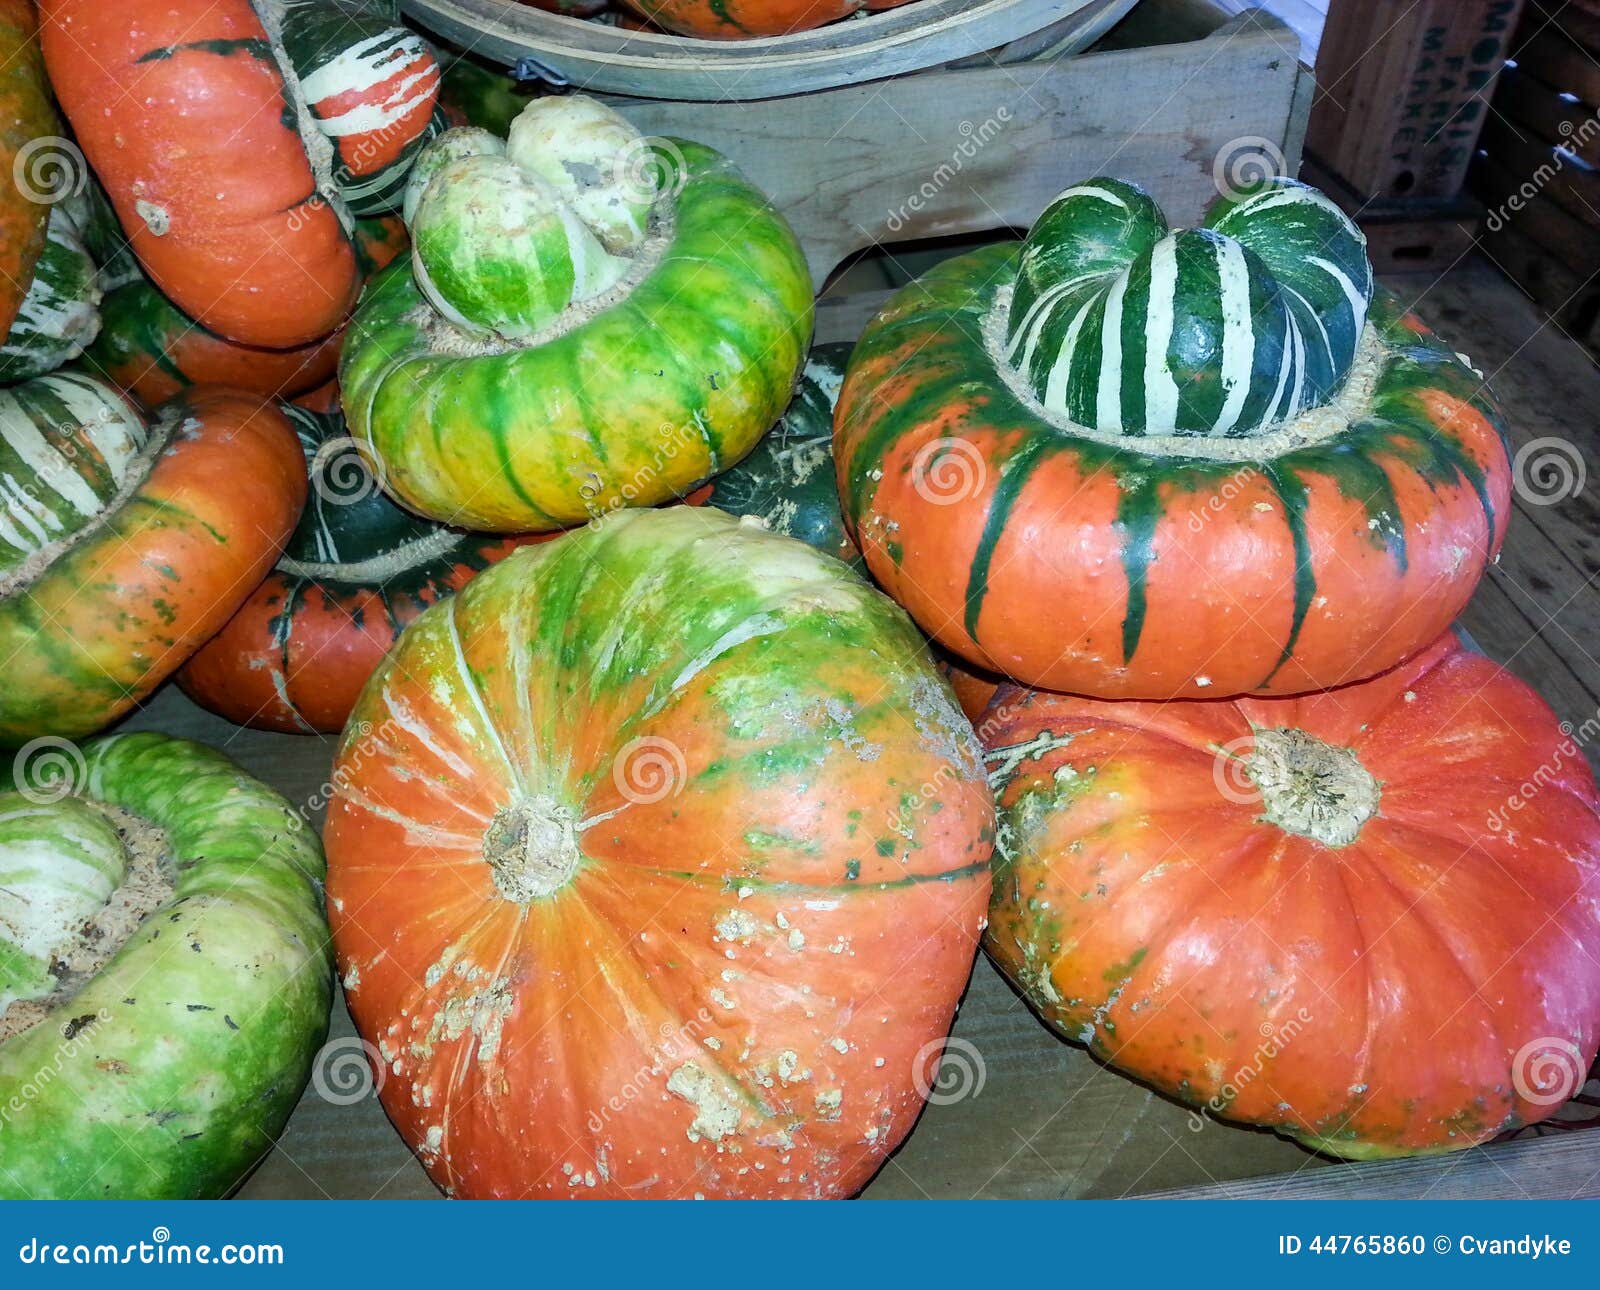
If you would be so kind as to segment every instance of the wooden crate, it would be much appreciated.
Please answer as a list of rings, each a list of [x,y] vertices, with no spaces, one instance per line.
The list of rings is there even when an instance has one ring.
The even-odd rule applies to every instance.
[[[1316,63],[1318,94],[1311,113],[1306,149],[1362,197],[1387,199],[1454,198],[1462,188],[1477,141],[1486,103],[1506,57],[1523,0],[1416,0],[1400,6],[1391,0],[1332,0]]]
[[[934,69],[877,83],[764,101],[711,104],[629,99],[612,101],[648,134],[692,136],[725,152],[776,201],[798,231],[818,286],[849,255],[878,244],[1026,227],[1052,196],[1072,181],[1107,172],[1147,185],[1175,223],[1193,224],[1218,193],[1218,179],[1230,166],[1259,164],[1293,174],[1298,164],[1311,85],[1291,30],[1260,10],[1231,18],[1204,0],[1143,0],[1105,43],[1079,56],[1013,64]]]
[[[1472,185],[1487,207],[1485,252],[1559,324],[1579,335],[1587,332],[1600,308],[1600,116],[1595,105],[1600,103],[1600,6],[1589,0],[1530,0],[1512,50],[1516,66],[1496,95],[1493,113],[1484,130]]]

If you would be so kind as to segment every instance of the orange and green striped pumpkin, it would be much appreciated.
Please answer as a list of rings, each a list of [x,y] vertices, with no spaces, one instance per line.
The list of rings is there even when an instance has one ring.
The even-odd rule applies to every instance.
[[[1002,687],[979,722],[1000,817],[987,951],[1051,1029],[1139,1080],[1218,1118],[1270,1128],[1319,1152],[1356,1159],[1460,1150],[1550,1116],[1582,1087],[1600,1042],[1600,800],[1582,748],[1529,687],[1447,635],[1401,666],[1369,681],[1303,697],[1246,697],[1231,701],[1111,702]]]
[[[442,1189],[460,1197],[833,1197],[859,1190],[910,1129],[928,1088],[923,1063],[944,1037],[967,977],[990,886],[991,806],[972,734],[904,613],[834,558],[710,508],[625,510],[500,562],[409,627],[363,693],[335,759],[327,827],[330,920],[347,999],[357,1026],[387,1067],[379,1092],[386,1111]]]
[[[90,377],[63,371],[0,393],[0,658],[0,747],[45,735],[76,737],[97,731],[136,705],[225,623],[272,566],[299,517],[306,491],[305,466],[294,435],[283,415],[249,395],[199,386],[159,408],[150,424],[121,395]]]
[[[978,667],[1045,688],[1116,698],[1304,692],[1370,676],[1423,649],[1458,615],[1502,542],[1509,513],[1510,470],[1501,415],[1481,377],[1380,290],[1372,296],[1360,234],[1321,194],[1284,180],[1219,203],[1206,229],[1163,235],[1155,204],[1130,184],[1098,180],[1071,188],[1047,210],[1022,247],[994,246],[945,263],[896,295],[854,349],[837,411],[835,452],[845,513],[874,577],[948,650]]]
[[[305,511],[276,566],[217,635],[201,647],[178,674],[179,684],[193,700],[238,724],[293,733],[336,732],[343,727],[363,685],[407,624],[528,539],[469,533],[414,516],[386,497],[339,416],[286,405],[282,409],[293,423],[307,461],[311,486]]]

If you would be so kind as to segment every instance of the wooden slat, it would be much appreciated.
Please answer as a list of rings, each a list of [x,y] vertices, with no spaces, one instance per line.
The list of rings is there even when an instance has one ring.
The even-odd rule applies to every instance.
[[[1490,207],[1499,209],[1499,218],[1516,227],[1519,215],[1506,201],[1515,194],[1519,199],[1526,184],[1535,191],[1534,201],[1552,201],[1588,229],[1576,263],[1600,264],[1600,170],[1563,148],[1548,143],[1501,117],[1486,124],[1482,144],[1488,160],[1488,185],[1480,185],[1479,192]]]
[[[1479,163],[1485,201],[1495,208],[1494,219],[1533,243],[1581,279],[1600,268],[1600,230],[1568,210],[1552,190],[1553,184],[1540,188],[1515,172],[1506,170],[1491,158]],[[1590,216],[1600,222],[1600,215],[1588,206]],[[1526,183],[1533,192],[1533,197],[1524,197]]]
[[[1274,19],[1246,18],[1230,22],[1202,41],[1097,54],[1039,65],[927,72],[886,82],[758,103],[685,104],[619,99],[618,108],[648,134],[689,136],[726,152],[775,201],[799,233],[818,285],[850,254],[875,244],[1027,226],[1049,199],[1074,178],[1111,172],[1145,184],[1177,224],[1194,224],[1216,195],[1216,164],[1242,139],[1263,138],[1292,171],[1298,162],[1291,126],[1302,70],[1293,56],[1293,36]]]
[[[1401,6],[1389,0],[1335,0],[1330,5],[1316,64],[1319,91],[1307,132],[1307,148],[1365,197],[1454,197],[1460,190],[1478,137],[1483,102],[1493,90],[1523,0],[1414,0]]]
[[[1573,95],[1592,108],[1600,103],[1600,66],[1592,55],[1569,39],[1559,29],[1544,27],[1517,48],[1515,55],[1518,65],[1540,80],[1562,92]]]
[[[1548,26],[1558,29],[1573,41],[1591,52],[1600,52],[1600,8],[1593,8],[1572,0],[1529,0],[1523,30],[1529,32]]]
[[[1498,87],[1490,112],[1491,118],[1503,118],[1551,144],[1562,144],[1590,165],[1600,165],[1600,132],[1593,112],[1580,103],[1564,98],[1559,91],[1541,81],[1525,69],[1508,70]]]
[[[1471,1149],[1451,1156],[1359,1164],[1342,1164],[1314,1171],[1152,1193],[1146,1199],[1397,1199],[1401,1200],[1576,1199],[1600,1197],[1600,1155],[1591,1133],[1579,1132]]]
[[[1541,247],[1514,229],[1507,227],[1495,232],[1486,232],[1480,239],[1480,250],[1544,311],[1563,324],[1575,321],[1591,306],[1600,288],[1600,281],[1588,274],[1582,274],[1553,258]]]

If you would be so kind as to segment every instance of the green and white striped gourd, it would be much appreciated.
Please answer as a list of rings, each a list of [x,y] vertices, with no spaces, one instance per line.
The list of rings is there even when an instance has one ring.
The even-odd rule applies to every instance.
[[[1066,189],[1042,213],[1027,237],[1005,327],[1004,355],[1046,411],[1108,435],[1242,437],[1262,433],[1296,414],[1331,401],[1350,372],[1365,326],[1374,283],[1362,232],[1319,191],[1289,178],[1272,179],[1214,203],[1201,228],[1171,231],[1157,202],[1135,184],[1101,177]]]
[[[101,291],[98,272],[77,223],[63,203],[51,209],[47,230],[47,241],[28,291],[0,351],[0,382],[8,383],[28,380],[52,371],[78,356],[99,332]]]
[[[80,373],[56,372],[0,392],[0,584],[31,557],[80,531],[96,520],[124,488],[150,436],[144,419],[125,398],[104,383]]]
[[[451,130],[434,142],[418,162],[421,173],[408,198],[417,285],[445,318],[470,331],[514,339],[531,337],[549,325],[570,306],[602,295],[625,278],[647,236],[651,209],[675,172],[670,154],[657,150],[619,114],[589,98],[536,99],[518,118],[505,145],[479,129]]]
[[[118,832],[104,813],[76,799],[49,800],[14,791],[0,793],[0,1015],[15,1001],[45,999],[58,985],[50,966],[70,944],[83,924],[103,908],[127,873],[127,854]]]

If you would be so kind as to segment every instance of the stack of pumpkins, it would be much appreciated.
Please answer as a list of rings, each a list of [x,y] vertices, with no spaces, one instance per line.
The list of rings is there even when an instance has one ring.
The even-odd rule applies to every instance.
[[[92,209],[76,225],[91,281],[123,262],[83,367],[36,374],[1,399],[0,742],[23,750],[0,776],[0,1092],[50,1060],[59,1075],[0,1135],[0,1194],[215,1195],[231,1187],[281,1127],[324,1032],[329,991],[318,840],[284,801],[212,751],[154,734],[90,738],[169,678],[233,720],[289,731],[341,729],[326,826],[327,910],[342,984],[389,1115],[441,1188],[458,1196],[840,1196],[858,1190],[912,1127],[980,941],[1051,1027],[1174,1096],[1348,1157],[1456,1149],[1548,1115],[1551,1054],[1585,1068],[1600,1041],[1600,832],[1593,781],[1536,696],[1445,634],[1505,536],[1510,476],[1498,416],[1476,375],[1374,286],[1360,233],[1319,193],[1285,179],[1225,198],[1199,229],[1174,232],[1140,188],[1108,179],[1068,188],[1023,242],[954,259],[895,297],[854,348],[807,349],[814,314],[805,258],[783,217],[719,154],[689,141],[650,139],[587,98],[536,99],[501,133],[443,122],[433,55],[403,28],[301,0],[43,0],[43,50],[60,102],[128,240]],[[12,94],[34,114],[12,153],[51,130],[25,5],[11,1]],[[37,253],[38,213],[16,202],[1,212],[9,257]],[[1234,1077],[1287,1017],[1296,1034],[1242,1090]],[[97,107],[110,81],[137,86],[115,122]],[[362,252],[357,214],[388,216]]]

